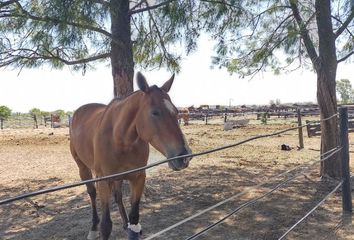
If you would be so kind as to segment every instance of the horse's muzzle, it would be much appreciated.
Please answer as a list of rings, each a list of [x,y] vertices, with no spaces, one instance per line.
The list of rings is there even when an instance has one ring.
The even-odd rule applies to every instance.
[[[191,157],[182,157],[185,155],[191,154],[191,152],[188,152],[186,149],[179,154],[176,156],[181,156],[181,158],[178,158],[169,162],[168,163],[170,168],[175,171],[179,171],[183,169],[188,167],[189,163],[189,161],[193,158]]]

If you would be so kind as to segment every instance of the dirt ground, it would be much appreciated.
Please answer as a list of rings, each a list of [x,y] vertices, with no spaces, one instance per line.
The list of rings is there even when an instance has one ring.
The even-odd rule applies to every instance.
[[[298,150],[298,139],[297,130],[272,137],[256,140],[234,148],[194,158],[189,168],[179,172],[173,172],[165,164],[147,172],[146,188],[141,205],[141,224],[143,228],[143,239],[175,223],[250,187],[270,179],[268,184],[239,197],[168,232],[163,234],[155,239],[185,239],[221,218],[248,200],[259,196],[278,184],[283,178],[271,178],[282,172],[311,160],[319,159],[319,137],[308,138],[304,130],[304,149]],[[0,131],[0,199],[28,192],[73,182],[79,180],[78,170],[69,152],[69,136],[67,127],[60,129],[21,129],[15,130],[7,129]],[[198,238],[218,240],[233,239],[278,239],[283,233],[321,200],[337,183],[333,181],[322,181],[319,177],[319,164],[316,164],[307,172],[265,198],[239,212]],[[0,239],[45,239],[68,240],[85,239],[91,224],[91,213],[89,199],[83,186],[35,197],[0,206]],[[221,121],[205,125],[193,121],[191,125],[182,127],[190,146],[195,153],[237,142],[256,135],[275,132],[296,125],[292,121],[274,120],[263,126],[252,120],[248,126],[224,132]],[[286,239],[354,239],[354,227],[342,221],[341,204],[341,195],[339,191],[331,197],[305,221],[296,228],[288,235]],[[117,208],[114,204],[112,213],[113,225],[112,239],[125,239],[126,235],[122,228]],[[289,151],[281,151],[279,146],[284,143],[293,148]],[[126,206],[129,211],[129,198],[125,197]],[[153,149],[151,155],[157,156]],[[354,140],[353,134],[350,141]]]

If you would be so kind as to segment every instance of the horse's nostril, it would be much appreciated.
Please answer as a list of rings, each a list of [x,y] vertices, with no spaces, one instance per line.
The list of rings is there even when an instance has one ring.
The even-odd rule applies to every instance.
[[[191,157],[187,157],[183,159],[183,162],[186,164],[190,163],[188,162],[193,158]]]

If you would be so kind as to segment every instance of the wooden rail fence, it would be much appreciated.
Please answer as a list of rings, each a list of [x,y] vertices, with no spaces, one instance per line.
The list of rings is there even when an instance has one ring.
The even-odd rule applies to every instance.
[[[306,120],[306,124],[307,124],[306,128],[307,128],[308,137],[319,136],[321,135],[321,130],[320,121],[312,121]],[[348,132],[354,132],[354,115],[348,117]]]

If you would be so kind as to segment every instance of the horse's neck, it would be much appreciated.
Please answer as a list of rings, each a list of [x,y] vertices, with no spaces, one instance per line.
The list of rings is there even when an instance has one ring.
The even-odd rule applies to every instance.
[[[136,114],[139,108],[139,94],[132,94],[127,98],[123,100],[119,101],[114,101],[109,105],[104,117],[108,122],[107,126],[111,129],[112,137],[115,145],[120,146],[128,146],[133,144],[138,141],[139,141],[139,137],[136,130],[136,124],[135,117],[136,119]]]

